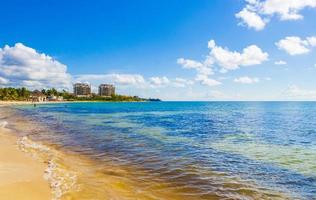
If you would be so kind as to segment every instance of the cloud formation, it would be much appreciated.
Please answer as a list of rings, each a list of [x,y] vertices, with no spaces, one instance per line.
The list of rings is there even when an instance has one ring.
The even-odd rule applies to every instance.
[[[165,76],[160,77],[158,76],[148,78],[144,78],[142,75],[138,74],[85,74],[81,75],[74,76],[74,81],[77,82],[89,83],[96,88],[92,88],[96,91],[98,85],[102,83],[110,83],[115,85],[121,89],[143,89],[141,90],[166,87],[171,88],[182,88],[190,86],[194,84],[194,81],[186,79],[181,78],[177,78],[171,79]]]
[[[194,69],[197,71],[197,75],[196,76],[195,81],[199,82],[203,85],[210,86],[210,87],[219,85],[222,83],[218,81],[210,78],[209,77],[209,76],[214,74],[213,70],[212,70],[211,66],[213,63],[212,58],[208,57],[203,63],[194,60],[181,58],[178,59],[177,62],[179,64],[185,69]]]
[[[281,21],[290,20],[300,20],[305,17],[300,13],[303,9],[308,8],[316,8],[316,0],[246,0],[246,5],[239,13],[234,16],[242,21],[239,24],[247,26],[248,28],[252,28],[258,31],[263,29],[273,16],[277,16]]]
[[[263,62],[268,60],[268,53],[262,51],[259,47],[255,45],[251,45],[243,49],[242,52],[232,51],[231,52],[228,48],[220,47],[222,46],[217,46],[214,40],[210,40],[208,46],[210,50],[210,58],[208,59],[212,59],[214,63],[218,64],[219,66],[223,68],[224,71],[230,70],[234,70],[240,68],[241,66],[245,66],[258,65],[263,63]]]
[[[286,61],[280,60],[273,63],[276,65],[286,65],[288,63]]]
[[[283,92],[283,96],[287,97],[285,98],[296,99],[307,99],[311,100],[312,99],[316,99],[316,90],[311,90],[303,89],[296,85],[291,85]]]
[[[238,24],[241,25],[246,25],[247,27],[255,29],[257,31],[263,30],[264,29],[266,25],[266,21],[261,18],[257,13],[250,10],[251,9],[249,9],[245,8],[234,16],[242,21]]]
[[[203,61],[198,61],[189,59],[179,58],[177,61],[178,64],[182,65],[183,68],[188,69],[195,69],[197,73],[195,80],[203,85],[210,86],[217,86],[223,84],[219,81],[209,77],[214,74],[213,68],[216,66],[219,68],[219,72],[225,73],[230,70],[234,70],[238,69],[243,66],[249,66],[262,64],[265,61],[267,61],[269,56],[268,53],[262,51],[259,47],[255,45],[251,45],[243,49],[242,52],[232,51],[225,47],[218,46],[214,40],[210,40],[208,43],[208,47],[210,51],[209,53]]]
[[[261,80],[260,79],[255,77],[253,78],[247,76],[243,76],[243,77],[236,78],[235,77],[234,82],[244,84],[250,84],[257,83]]]
[[[222,83],[214,79],[210,78],[207,76],[200,74],[198,74],[195,80],[199,82],[203,85],[209,86],[209,87],[221,85]]]
[[[306,54],[306,53],[310,52],[311,48],[316,46],[316,37],[308,37],[305,39],[301,39],[300,37],[294,36],[289,36],[275,43],[275,44],[280,50],[284,50],[285,51],[289,54],[293,56],[294,55]]]
[[[175,87],[182,88],[193,85],[194,83],[194,81],[181,78],[175,78],[175,80],[173,82],[173,86]]]
[[[37,52],[36,50],[26,46],[21,43],[18,43],[11,47],[7,45],[2,49],[0,47],[0,73],[1,79],[0,84],[6,84],[10,83],[10,85],[15,86],[27,86],[31,88],[37,87],[44,88],[48,87],[65,88],[69,88],[71,85],[71,76],[67,72],[67,66],[59,62],[46,54]]]
[[[132,85],[141,86],[145,84],[145,80],[143,76],[139,74],[116,74],[112,73],[114,74],[87,74],[79,75],[75,76],[75,81],[78,82],[85,82],[96,81],[100,83],[103,82],[120,85]]]
[[[0,85],[5,85],[9,83],[9,80],[5,78],[1,77],[0,78]]]
[[[166,87],[184,88],[187,87],[192,86],[194,83],[194,81],[182,78],[180,78],[170,79],[165,76],[161,77],[153,77],[149,78],[149,86],[153,88]]]
[[[211,66],[213,63],[211,62],[210,64],[209,60],[205,60],[204,63],[199,62],[194,60],[189,59],[179,58],[177,61],[178,64],[182,65],[184,69],[195,69],[198,73],[199,74],[208,75],[206,76],[214,74],[213,70],[212,70]]]
[[[166,85],[170,83],[169,79],[165,76],[161,77],[153,77],[149,78],[150,82],[153,86],[161,86]]]

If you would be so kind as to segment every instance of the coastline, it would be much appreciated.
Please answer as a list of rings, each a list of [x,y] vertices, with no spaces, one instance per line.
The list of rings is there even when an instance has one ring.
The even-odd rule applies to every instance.
[[[97,164],[95,160],[90,159],[77,153],[58,148],[54,144],[33,140],[22,130],[28,126],[33,126],[35,125],[26,118],[22,117],[18,119],[18,122],[10,120],[11,116],[14,111],[11,106],[17,105],[16,102],[9,102],[5,105],[0,105],[6,109],[0,110],[0,151],[5,155],[0,154],[0,200],[14,199],[15,200],[42,200],[49,199],[53,200],[72,199],[145,199],[147,200],[152,194],[148,191],[139,192],[139,188],[143,187],[142,183],[135,180],[130,173],[136,170],[132,167],[122,168],[111,164],[111,162],[107,163],[105,168]],[[174,194],[167,192],[161,192],[160,196],[164,199],[171,198],[175,200],[183,199],[183,195]],[[14,173],[2,170],[1,167],[11,163],[12,159],[17,166]],[[160,187],[167,187],[166,183],[159,183]],[[19,177],[26,177],[24,181],[19,181]],[[18,184],[9,184],[16,179]],[[94,185],[96,180],[98,180],[98,186]],[[20,104],[27,102],[17,102]],[[27,166],[22,164],[27,162]],[[12,124],[14,128],[11,129]]]
[[[154,196],[161,199],[171,199],[175,200],[186,199],[199,199],[199,196],[191,196],[182,191],[183,188],[168,181],[166,177],[160,177],[157,173],[157,178],[150,182],[150,188],[148,184],[144,184],[136,177],[146,177],[150,175],[147,172],[133,166],[120,166],[111,161],[103,161],[100,163],[79,153],[74,149],[67,149],[58,147],[56,143],[43,140],[38,140],[35,135],[29,134],[34,132],[24,130],[28,127],[42,126],[36,122],[32,122],[26,117],[14,114],[14,106],[16,102],[8,102],[0,112],[0,125],[6,125],[4,121],[8,122],[8,127],[13,126],[12,130],[4,129],[4,136],[10,138],[11,143],[8,143],[9,147],[2,146],[1,148],[14,149],[30,159],[41,169],[37,171],[37,177],[40,177],[41,186],[46,185],[47,187],[43,189],[35,184],[30,192],[42,192],[52,195],[46,199],[59,200],[57,199],[142,199],[147,200]],[[227,190],[249,187],[249,189],[242,192],[255,197],[267,198],[269,194],[275,194],[275,197],[280,197],[284,195],[272,192],[261,190],[259,186],[255,185],[249,185],[236,178],[237,184],[223,188],[223,194]],[[36,197],[28,198],[28,191],[16,192],[22,194],[21,197],[13,197],[10,199],[33,199],[37,200]],[[220,199],[220,195],[212,193],[206,199]],[[25,171],[32,172],[36,169],[21,168],[20,173],[24,175]],[[20,190],[15,184],[10,192]],[[0,192],[0,198],[8,195]],[[46,126],[41,131],[50,131]],[[232,180],[224,180],[224,182],[230,183]],[[41,194],[39,199],[45,199]],[[8,177],[5,181],[12,180]],[[21,104],[28,102],[17,102]],[[186,181],[191,181],[189,177]],[[288,199],[284,197],[278,199]],[[63,102],[53,102],[56,103],[65,103]],[[11,155],[10,152],[5,155]],[[4,164],[8,162],[6,159]],[[176,176],[180,174],[173,174]],[[31,158],[36,157],[37,159]]]
[[[17,200],[46,200],[52,199],[51,189],[47,180],[44,179],[45,169],[46,171],[47,165],[43,161],[33,158],[28,154],[20,150],[17,144],[18,138],[13,134],[11,130],[3,127],[2,128],[0,123],[0,200],[14,199]]]
[[[0,107],[3,106],[21,105],[25,105],[40,104],[46,104],[61,103],[66,103],[69,101],[53,101],[39,102],[23,101],[0,101]]]
[[[72,103],[140,103],[149,102],[147,101],[50,101],[40,102],[22,101],[1,101],[0,99],[0,107],[2,106],[6,106],[23,105],[28,105],[39,104],[37,105],[44,104],[55,104]]]
[[[12,102],[0,103],[0,200],[6,200],[10,199],[19,200],[48,200],[71,199],[66,193],[73,189],[75,191],[76,174],[72,171],[65,168],[60,162],[61,158],[69,156],[43,143],[34,141],[30,138],[28,136],[25,131],[26,126],[35,126],[24,117],[18,119],[23,121],[15,122],[12,121],[12,115],[15,112],[13,106],[17,105],[32,104],[31,102],[24,102],[20,101],[16,102]],[[50,103],[48,102],[42,102],[41,104]],[[63,103],[61,102],[53,102],[56,103]]]

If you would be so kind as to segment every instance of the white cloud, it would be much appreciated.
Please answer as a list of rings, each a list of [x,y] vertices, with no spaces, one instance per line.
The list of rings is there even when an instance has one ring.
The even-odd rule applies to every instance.
[[[216,45],[215,40],[209,40],[208,43],[208,48],[211,49],[215,47]]]
[[[299,99],[315,99],[316,97],[316,90],[309,90],[303,89],[296,85],[291,85],[284,91],[283,95],[288,98]]]
[[[5,85],[9,83],[9,80],[5,78],[1,77],[0,78],[0,85]]]
[[[183,68],[188,69],[195,69],[197,73],[195,80],[203,85],[210,86],[217,86],[222,84],[221,82],[209,77],[214,74],[213,67],[215,66],[220,67],[219,72],[224,74],[230,70],[235,70],[243,66],[247,66],[258,65],[269,59],[268,58],[268,53],[264,52],[258,47],[255,45],[251,45],[243,49],[242,53],[235,51],[230,51],[229,49],[221,47],[222,46],[217,46],[215,40],[209,40],[208,43],[208,47],[210,50],[210,52],[203,61],[197,61],[189,59],[179,58],[177,61],[178,64],[182,65]]]
[[[82,74],[84,75],[79,75],[75,76],[75,81],[78,82],[82,82],[91,83],[93,87],[94,86],[97,86],[102,83],[107,83],[114,84],[119,87],[117,88],[126,89],[128,88],[133,89],[145,89],[167,87],[171,88],[172,87],[181,88],[189,86],[194,84],[194,81],[181,78],[169,79],[169,78],[165,76],[159,77],[158,76],[145,79],[142,75],[138,74]]]
[[[161,77],[153,77],[149,78],[149,81],[150,87],[154,88],[165,87],[171,87],[182,88],[186,87],[191,86],[194,84],[194,81],[186,79],[181,78],[169,79],[165,76]]]
[[[210,66],[214,63],[210,60],[212,59],[206,59],[204,63],[199,62],[194,60],[189,59],[179,58],[177,61],[178,64],[183,65],[181,66],[185,69],[195,69],[199,74],[208,75],[212,75],[213,73],[213,71],[211,67]]]
[[[292,55],[296,55],[305,54],[309,52],[310,52],[311,48],[315,46],[316,46],[316,37],[309,37],[304,40],[299,37],[295,36],[289,36],[275,43],[278,48],[285,51],[289,54]]]
[[[269,15],[277,15],[279,16],[281,20],[296,20],[303,19],[303,16],[299,13],[302,9],[310,7],[311,8],[316,8],[316,0],[266,0],[261,3],[260,8],[262,13]]]
[[[203,67],[203,64],[197,61],[189,59],[179,58],[177,61],[177,63],[182,65],[184,67],[182,68],[189,69],[197,69]]]
[[[55,60],[51,57],[42,53],[37,52],[36,50],[26,46],[21,43],[17,43],[12,48],[7,45],[2,49],[0,47],[0,75],[14,86],[24,86],[25,83],[28,83],[27,87],[33,87],[33,85],[37,85],[40,88],[52,87],[61,88],[69,88],[71,84],[71,76],[67,72],[67,66]]]
[[[277,61],[273,64],[278,65],[286,65],[288,63],[286,61],[280,60],[278,61]]]
[[[203,85],[210,86],[210,87],[220,85],[221,83],[213,79],[210,79],[209,76],[215,73],[213,71],[211,67],[212,63],[213,65],[213,60],[211,57],[207,57],[203,63],[201,62],[196,61],[188,59],[180,58],[177,61],[177,63],[183,66],[183,68],[188,69],[194,69],[198,72],[197,73],[195,80],[199,82]],[[207,45],[211,46],[214,45],[210,43]]]
[[[242,52],[230,51],[229,49],[221,47],[216,45],[214,40],[209,41],[214,44],[214,45],[210,47],[211,53],[210,51],[210,56],[212,57],[214,62],[226,70],[233,70],[237,69],[241,66],[246,66],[257,65],[262,63],[267,60],[268,60],[268,53],[264,52],[258,47],[255,45],[251,45],[245,48],[244,48]]]
[[[195,87],[194,81],[178,77],[172,78],[165,76],[144,77],[139,74],[85,74],[81,75],[74,76],[74,80],[80,82],[88,82],[91,84],[93,92],[98,92],[98,85],[102,83],[113,83],[116,87],[116,93],[121,94],[135,96],[139,96],[145,98],[159,98],[165,100],[187,100],[191,98],[187,91]]]
[[[142,75],[136,74],[109,74],[108,77],[111,78],[114,83],[125,85],[134,84],[141,84],[145,82],[145,81]]]
[[[143,76],[138,74],[85,74],[83,75],[79,75],[75,77],[75,80],[78,82],[90,82],[91,80],[96,81],[109,83],[121,85],[141,85],[145,84],[145,80]]]
[[[200,82],[203,86],[204,85],[211,87],[221,85],[222,83],[214,79],[212,79],[205,75],[199,74],[198,74],[195,80]]]
[[[243,77],[235,78],[234,81],[235,82],[237,83],[248,84],[258,83],[260,81],[259,78],[253,77],[255,78],[247,77],[249,76],[245,76]]]
[[[245,25],[250,28],[253,28],[258,31],[264,29],[266,25],[266,22],[256,13],[251,11],[246,8],[245,8],[234,16],[237,16],[235,17],[241,19],[242,22],[238,24],[241,25]]]
[[[306,40],[308,41],[309,45],[315,47],[316,45],[316,37],[314,36],[312,37],[307,37]]]
[[[43,87],[42,83],[40,81],[30,80],[25,80],[21,82],[21,85],[25,87],[30,88],[39,89]]]
[[[262,30],[266,24],[273,16],[277,16],[281,20],[298,20],[303,19],[303,15],[300,14],[301,11],[306,8],[316,8],[316,0],[245,0],[247,3],[245,7],[240,12],[236,14],[236,18],[240,19],[242,24],[246,24],[249,28],[253,28],[256,30]]]
[[[153,86],[161,86],[166,85],[170,83],[169,79],[165,76],[161,77],[153,77],[149,78],[150,82]]]
[[[173,86],[176,87],[180,87],[178,88],[185,87],[195,84],[194,83],[193,81],[181,78],[175,78],[175,80],[173,82]]]

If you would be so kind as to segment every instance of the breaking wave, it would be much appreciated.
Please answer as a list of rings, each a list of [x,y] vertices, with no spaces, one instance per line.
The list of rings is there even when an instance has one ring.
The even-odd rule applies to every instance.
[[[26,136],[17,141],[19,147],[22,151],[30,154],[34,157],[42,160],[48,164],[44,174],[44,178],[49,182],[53,195],[53,200],[58,200],[71,191],[78,190],[79,188],[77,184],[77,177],[76,173],[68,169],[63,165],[60,153],[54,149],[39,143],[34,142]]]
[[[0,124],[0,128],[5,128],[8,124],[8,122],[6,121],[1,121]]]

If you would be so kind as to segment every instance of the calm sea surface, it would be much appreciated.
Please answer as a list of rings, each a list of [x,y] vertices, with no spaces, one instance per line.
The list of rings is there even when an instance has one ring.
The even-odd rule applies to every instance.
[[[310,199],[316,199],[316,103],[308,102],[155,102],[151,103],[76,103],[29,106],[17,106],[19,113],[30,118],[32,122],[40,123],[42,128],[34,128],[29,131],[33,139],[45,141],[55,145],[58,149],[65,149],[82,155],[92,160],[95,167],[86,168],[81,179],[82,184],[86,184],[85,188],[91,187],[90,194],[86,199],[92,198],[95,193],[101,198],[110,177],[116,180],[115,185],[126,199]]]

